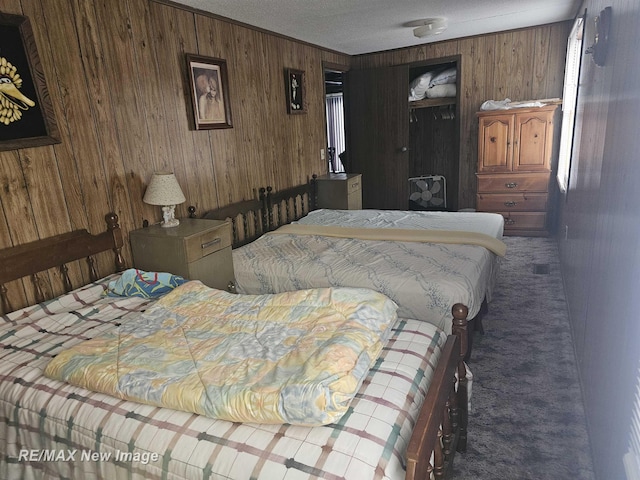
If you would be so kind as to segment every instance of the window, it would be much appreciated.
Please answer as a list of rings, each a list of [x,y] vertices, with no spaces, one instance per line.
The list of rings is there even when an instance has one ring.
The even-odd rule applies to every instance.
[[[343,93],[337,93],[326,95],[327,132],[328,146],[330,150],[329,161],[329,172],[344,172],[344,167],[339,156],[345,149],[345,137]]]
[[[577,18],[574,24],[568,39],[565,72],[562,111],[562,119],[561,134],[557,178],[561,192],[567,192],[569,185],[569,178],[573,145],[576,108],[582,52],[584,21],[586,17],[586,13],[582,16]]]

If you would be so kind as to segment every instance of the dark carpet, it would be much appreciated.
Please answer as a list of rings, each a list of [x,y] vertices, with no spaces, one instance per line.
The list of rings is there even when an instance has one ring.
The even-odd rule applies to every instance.
[[[457,480],[506,479],[565,480],[590,480],[594,478],[581,392],[574,353],[556,243],[551,238],[506,237],[507,254],[502,260],[498,284],[488,312],[483,319],[485,334],[475,333],[470,367],[474,377],[472,389],[472,409],[469,416],[467,453],[455,455],[453,478]]]

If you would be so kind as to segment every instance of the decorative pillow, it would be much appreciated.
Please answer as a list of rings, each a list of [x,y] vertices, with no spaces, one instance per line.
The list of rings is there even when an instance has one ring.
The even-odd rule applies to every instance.
[[[455,67],[445,70],[433,76],[430,82],[430,88],[436,85],[456,83],[457,71]]]
[[[429,98],[456,97],[456,84],[446,84],[436,85],[427,89],[426,93],[426,97]]]
[[[433,72],[427,72],[417,77],[409,83],[409,101],[422,100],[425,96],[426,91],[429,86],[432,79]]]
[[[137,297],[148,298],[156,298],[165,294],[187,281],[183,277],[164,272],[147,272],[136,269],[129,269],[124,271],[118,279],[113,281],[109,282],[106,295],[111,296]]]

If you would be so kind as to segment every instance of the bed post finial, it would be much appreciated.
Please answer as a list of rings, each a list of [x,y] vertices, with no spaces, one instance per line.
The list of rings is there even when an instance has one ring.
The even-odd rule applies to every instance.
[[[0,285],[0,296],[1,302],[0,304],[2,309],[0,313],[4,314],[8,313],[12,311],[12,307],[7,294],[8,290],[4,284]]]
[[[314,173],[312,176],[310,184],[310,206],[309,210],[311,211],[316,209],[317,207],[317,181],[318,175]]]
[[[461,344],[460,360],[462,361],[467,354],[468,346],[468,333],[467,324],[468,308],[464,305],[460,303],[457,303],[453,305],[451,312],[453,316],[452,327],[452,333],[456,335],[460,338]]]
[[[123,244],[124,244],[121,230],[118,221],[117,213],[111,212],[105,215],[105,219],[108,231],[112,234],[115,247],[112,249],[115,254],[115,263],[116,271],[120,272],[126,269],[126,265],[121,252]]]
[[[273,217],[273,207],[271,195],[273,190],[271,186],[267,186],[266,189],[267,193],[266,194],[266,199],[267,231],[274,230],[275,228]]]
[[[196,207],[192,205],[187,208],[189,218],[196,218]]]
[[[111,231],[117,228],[119,228],[118,220],[118,216],[114,212],[110,212],[104,216],[105,220],[106,221],[108,230]]]
[[[468,309],[464,304],[456,303],[452,308],[453,322],[452,329],[452,333],[460,338],[460,349],[457,374],[458,372],[459,412],[459,420],[460,426],[457,450],[460,452],[466,451],[467,437],[467,404],[468,400],[467,383],[467,375],[466,366],[464,360],[468,352],[468,334],[467,323]]]

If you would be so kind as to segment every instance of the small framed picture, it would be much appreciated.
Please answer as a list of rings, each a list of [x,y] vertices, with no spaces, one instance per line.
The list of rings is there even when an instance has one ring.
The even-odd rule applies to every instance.
[[[192,104],[194,126],[195,130],[229,128],[233,127],[229,97],[229,88],[226,64],[225,60],[192,54],[186,55]]]
[[[286,69],[285,73],[287,100],[287,110],[289,114],[295,114],[306,113],[305,100],[304,71],[291,69]]]

